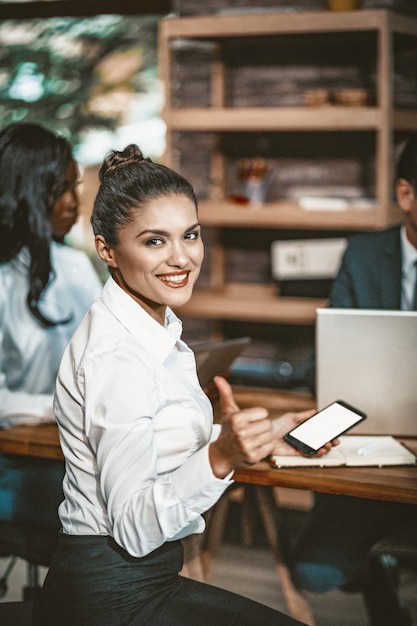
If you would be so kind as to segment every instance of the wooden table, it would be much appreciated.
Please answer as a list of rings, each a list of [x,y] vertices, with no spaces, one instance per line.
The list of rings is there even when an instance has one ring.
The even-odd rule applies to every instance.
[[[282,589],[290,615],[308,625],[314,626],[314,619],[306,597],[294,588],[282,552],[274,518],[274,503],[271,499],[271,487],[283,487],[406,503],[417,504],[417,466],[365,467],[326,467],[273,469],[264,461],[249,468],[235,471],[235,481],[252,489],[263,521],[268,541],[275,558],[276,566]],[[0,452],[11,454],[57,459],[63,459],[58,436],[58,430],[54,423],[34,426],[20,426],[0,431]],[[196,557],[196,543],[191,540],[188,549],[191,576],[210,581],[217,550],[221,540],[227,502],[227,493],[212,510],[207,529],[205,546],[201,554]],[[242,407],[250,403],[266,406],[274,416],[289,410],[300,411],[314,407],[312,397],[288,393],[269,395],[262,391],[258,397],[250,391],[240,393],[237,400]],[[417,454],[417,439],[399,439]]]
[[[336,494],[417,504],[417,466],[369,467],[327,467],[276,469],[270,467],[265,461],[250,468],[235,471],[235,481],[247,484],[294,488]],[[0,430],[0,452],[56,459],[63,459],[56,425],[52,423],[34,426],[23,426]],[[255,405],[266,407],[274,418],[287,411],[297,412],[315,408],[314,396],[306,392],[280,391],[246,387],[234,387],[234,394],[236,401],[242,408]],[[417,455],[417,438],[409,440],[401,439]]]
[[[326,467],[277,469],[271,468],[265,461],[246,469],[235,471],[235,480],[241,483],[303,489],[321,492],[408,503],[417,504],[417,466],[365,467]],[[0,430],[0,452],[5,453],[55,459],[63,459],[56,424],[45,424],[33,426],[21,426]],[[417,454],[417,439],[399,439]]]
[[[0,452],[3,453],[53,459],[64,459],[60,445],[57,426],[54,422],[49,424],[41,424],[33,426],[16,426],[8,429],[0,430]]]
[[[311,490],[317,492],[366,498],[413,504],[417,504],[417,465],[413,466],[355,467],[327,467],[275,469],[263,462],[250,468],[236,471],[234,477],[237,482],[253,484]],[[398,439],[417,455],[417,439],[409,439],[402,438]]]

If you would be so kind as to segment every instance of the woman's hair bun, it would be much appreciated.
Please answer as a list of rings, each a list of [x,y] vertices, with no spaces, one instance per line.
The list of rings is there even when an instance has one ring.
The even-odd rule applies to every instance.
[[[144,161],[151,162],[151,159],[145,158],[140,148],[135,144],[129,144],[123,151],[111,150],[106,156],[100,170],[100,182],[102,180],[116,170],[120,169],[133,164],[137,165]]]

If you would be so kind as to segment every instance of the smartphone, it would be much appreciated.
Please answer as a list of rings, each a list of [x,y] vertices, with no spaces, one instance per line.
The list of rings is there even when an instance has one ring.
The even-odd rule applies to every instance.
[[[296,448],[310,455],[314,455],[324,444],[338,437],[359,423],[366,419],[367,415],[362,411],[342,400],[337,400],[321,410],[313,416],[292,430],[284,436],[284,440]]]

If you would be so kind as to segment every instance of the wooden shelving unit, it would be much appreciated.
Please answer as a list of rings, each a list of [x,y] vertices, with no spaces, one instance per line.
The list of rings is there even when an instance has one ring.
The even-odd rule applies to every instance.
[[[305,211],[297,203],[289,201],[270,202],[264,204],[261,208],[248,206],[241,207],[226,200],[213,200],[199,202],[199,217],[202,223],[207,226],[222,227],[257,228],[315,230],[363,230],[375,228],[375,210],[364,207],[349,211],[349,217],[347,220],[346,211]],[[393,216],[397,216],[397,208],[392,204],[390,205]]]
[[[193,317],[204,317],[210,319],[219,319],[251,321],[262,323],[303,324],[314,324],[316,308],[325,306],[326,301],[322,299],[286,297],[277,297],[274,287],[252,284],[229,284],[222,290],[197,290],[190,302],[180,310],[186,310],[186,314]]]
[[[163,114],[167,128],[167,146],[164,160],[170,167],[177,168],[174,140],[175,133],[201,132],[217,134],[221,138],[224,133],[308,132],[317,133],[341,132],[372,133],[375,146],[375,205],[351,208],[340,211],[319,210],[307,211],[294,202],[281,199],[258,207],[238,206],[229,201],[226,194],[227,167],[220,140],[211,155],[211,185],[209,198],[200,201],[200,219],[202,224],[217,229],[218,237],[213,246],[211,276],[212,291],[196,292],[189,304],[182,308],[181,314],[212,319],[230,319],[293,324],[314,324],[316,307],[325,304],[323,300],[279,297],[270,286],[230,285],[226,284],[225,257],[221,235],[223,228],[293,229],[312,232],[321,230],[347,231],[370,230],[384,227],[399,220],[399,213],[392,199],[394,168],[394,133],[401,130],[405,133],[417,132],[417,111],[394,108],[393,77],[395,62],[395,42],[403,37],[417,47],[417,19],[383,10],[364,10],[346,13],[318,12],[251,14],[189,18],[168,18],[161,21],[159,41],[161,75],[166,91],[166,100]],[[227,55],[223,54],[224,49],[270,38],[311,36],[320,34],[325,38],[330,34],[348,38],[359,34],[374,42],[376,100],[369,106],[296,106],[292,107],[282,106],[229,106],[227,92]],[[209,106],[195,107],[175,106],[173,94],[175,75],[173,52],[176,43],[209,42],[216,47],[216,57],[211,69],[211,90]]]

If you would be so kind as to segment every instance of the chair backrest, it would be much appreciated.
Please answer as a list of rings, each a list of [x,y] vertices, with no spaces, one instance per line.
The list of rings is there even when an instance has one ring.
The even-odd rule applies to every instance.
[[[33,602],[17,601],[15,602],[0,602],[0,624],[17,626],[32,626],[35,624],[33,614]]]
[[[0,521],[0,556],[9,556],[14,555],[37,565],[48,566],[52,555],[58,542],[59,532],[58,528],[26,524],[22,524]]]

